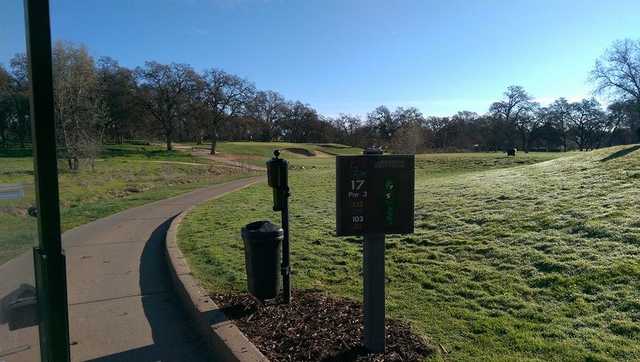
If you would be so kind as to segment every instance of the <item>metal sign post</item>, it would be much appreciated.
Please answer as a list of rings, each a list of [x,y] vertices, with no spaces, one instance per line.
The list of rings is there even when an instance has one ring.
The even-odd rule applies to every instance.
[[[406,234],[414,232],[414,156],[406,155],[398,155],[384,156],[380,150],[368,150],[361,156],[338,156],[336,161],[337,175],[336,196],[337,208],[337,236],[362,235],[363,237],[363,282],[364,346],[372,353],[384,353],[385,349],[385,234]]]
[[[49,5],[47,0],[25,0],[25,9],[27,48],[31,86],[31,117],[33,137],[34,165],[36,180],[36,197],[38,209],[38,225],[39,247],[34,248],[34,260],[40,322],[39,326],[41,361],[64,362],[70,360],[65,258],[62,251],[60,222],[53,93],[53,86]]]
[[[288,185],[288,163],[286,160],[279,158],[280,152],[275,149],[273,158],[267,162],[267,173],[269,186],[273,188],[273,199],[274,203],[273,208],[274,211],[281,211],[281,218],[283,230],[283,239],[281,272],[283,280],[283,300],[286,304],[290,303],[291,297],[291,279],[290,256],[289,231],[289,218],[288,199],[290,195],[290,191]]]
[[[374,353],[384,353],[385,347],[385,234],[368,234],[364,236],[363,247],[363,284],[364,288],[363,305],[364,329],[364,346],[370,351]]]

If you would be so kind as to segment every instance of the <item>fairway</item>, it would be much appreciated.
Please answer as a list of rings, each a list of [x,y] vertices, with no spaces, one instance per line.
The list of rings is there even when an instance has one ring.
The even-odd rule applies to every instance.
[[[558,154],[532,154],[509,158],[499,154],[450,154],[418,156],[416,162],[416,234],[387,238],[387,316],[411,322],[415,331],[447,349],[439,357],[455,360],[627,360],[640,358],[638,315],[640,295],[640,264],[637,260],[640,249],[640,221],[636,209],[639,201],[640,157],[632,146],[622,146],[586,153],[567,154],[560,158]],[[334,159],[300,160],[294,159],[291,174],[292,259],[295,288],[319,288],[333,294],[361,300],[361,239],[335,237],[335,190]],[[278,218],[271,210],[271,189],[261,184],[207,203],[190,213],[179,230],[180,245],[201,281],[212,293],[245,290],[243,248],[239,233],[240,227],[249,221]]]
[[[284,158],[291,159],[324,158],[331,157],[338,155],[355,155],[363,153],[361,148],[331,143],[301,143],[279,142],[217,142],[216,154],[214,159],[234,161],[255,166],[265,167],[265,161],[273,156],[273,151],[277,149],[281,151]],[[210,149],[210,145],[206,144],[185,143],[180,145],[182,149],[191,149],[192,153],[196,151],[198,155],[207,156]]]
[[[116,145],[105,147],[101,157],[96,160],[94,171],[88,164],[83,166],[79,172],[70,172],[62,161],[59,164],[60,204],[62,227],[65,231],[78,226],[132,207],[178,195],[190,190],[254,174],[244,170],[193,157],[185,153],[172,151],[165,151],[156,146]],[[35,204],[33,181],[33,163],[29,151],[1,150],[0,155],[2,166],[0,170],[0,184],[23,184],[25,191],[25,197],[19,200],[0,200],[0,265],[36,244],[36,219],[27,215],[27,209]]]

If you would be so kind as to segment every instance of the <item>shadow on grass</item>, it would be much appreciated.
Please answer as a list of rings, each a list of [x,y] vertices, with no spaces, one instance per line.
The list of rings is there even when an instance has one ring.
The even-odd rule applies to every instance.
[[[32,157],[32,149],[30,148],[0,148],[0,158],[27,158]]]
[[[175,150],[169,151],[161,149],[155,149],[148,146],[129,146],[125,147],[109,146],[105,146],[101,153],[101,157],[105,158],[122,157],[130,157],[156,159],[168,159],[180,157],[185,155]]]
[[[634,145],[634,146],[619,150],[600,160],[602,162],[604,162],[623,157],[639,149],[640,149],[640,145]]]

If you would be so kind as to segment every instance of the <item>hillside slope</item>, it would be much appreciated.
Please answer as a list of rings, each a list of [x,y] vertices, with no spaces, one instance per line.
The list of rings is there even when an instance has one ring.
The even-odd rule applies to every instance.
[[[427,273],[411,264],[393,263],[398,274],[407,272],[421,284],[421,290],[405,289],[409,296],[432,306],[435,311],[443,307],[450,320],[440,324],[438,334],[452,341],[468,358],[510,356],[517,358],[541,357],[580,360],[590,357],[597,359],[640,359],[638,340],[640,333],[640,218],[636,210],[640,200],[640,153],[637,146],[622,146],[595,151],[522,167],[477,173],[441,180],[425,180],[418,185],[416,216],[418,233],[403,241],[425,248],[419,255],[429,260]],[[459,335],[451,337],[451,326],[459,327]],[[433,328],[425,323],[425,333]],[[471,347],[463,345],[470,340],[474,342]],[[420,313],[420,307],[411,312]]]

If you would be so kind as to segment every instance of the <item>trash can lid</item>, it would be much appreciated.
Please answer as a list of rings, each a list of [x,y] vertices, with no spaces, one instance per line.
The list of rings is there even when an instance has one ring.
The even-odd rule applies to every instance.
[[[267,220],[263,220],[246,224],[242,229],[243,237],[248,238],[252,240],[269,240],[282,238],[284,233],[281,227]]]

